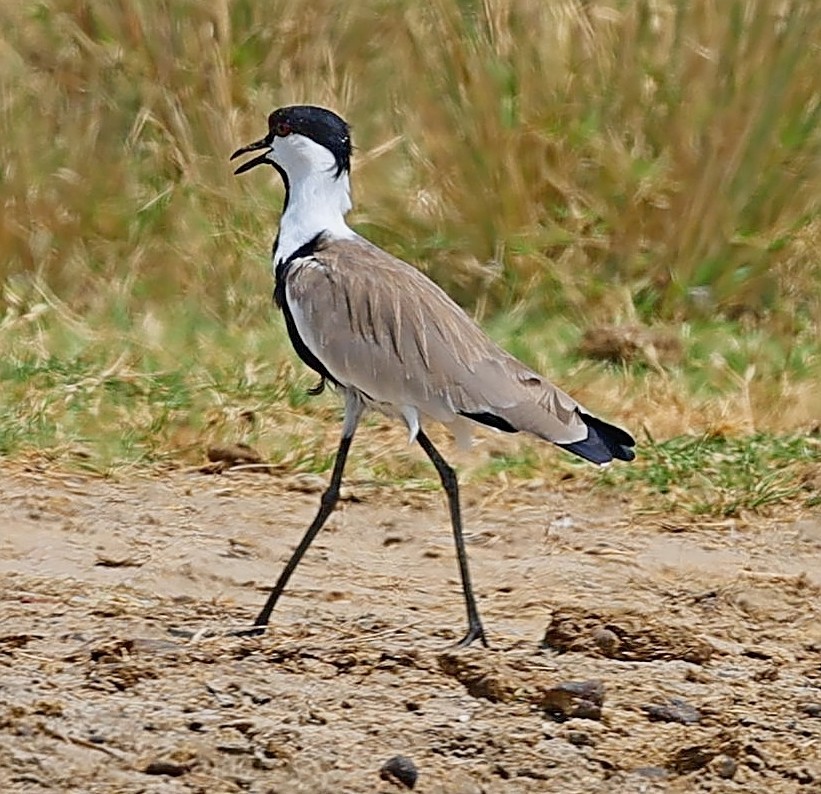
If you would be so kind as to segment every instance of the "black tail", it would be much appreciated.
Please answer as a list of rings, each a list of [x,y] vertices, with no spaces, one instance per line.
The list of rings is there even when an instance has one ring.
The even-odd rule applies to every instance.
[[[622,429],[579,411],[579,415],[588,427],[588,435],[584,440],[567,444],[557,444],[561,447],[587,460],[597,464],[604,464],[615,458],[626,461],[634,460],[634,454],[635,441],[631,435]]]

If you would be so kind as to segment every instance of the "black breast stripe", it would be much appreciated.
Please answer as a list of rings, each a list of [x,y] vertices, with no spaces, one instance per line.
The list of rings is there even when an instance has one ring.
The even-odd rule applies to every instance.
[[[286,285],[288,274],[294,263],[298,259],[311,256],[320,244],[321,233],[301,247],[286,260],[281,262],[276,266],[275,277],[274,302],[282,310],[288,334],[295,351],[302,361],[322,377],[339,386],[337,381],[322,363],[309,349],[300,336],[290,308],[288,304]]]

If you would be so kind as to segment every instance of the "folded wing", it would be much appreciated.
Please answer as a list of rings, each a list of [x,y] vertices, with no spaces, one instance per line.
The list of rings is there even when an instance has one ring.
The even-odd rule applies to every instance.
[[[462,416],[507,432],[527,431],[598,464],[614,459],[632,460],[634,441],[628,433],[591,415],[571,397],[499,347],[445,292],[417,269],[393,257],[362,238],[320,242],[311,254],[294,261],[286,273],[285,296],[301,339],[338,383],[358,389],[373,401],[419,412],[446,424]]]

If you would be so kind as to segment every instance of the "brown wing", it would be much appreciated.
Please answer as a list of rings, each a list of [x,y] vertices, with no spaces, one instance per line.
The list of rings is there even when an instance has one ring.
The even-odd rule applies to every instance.
[[[460,415],[509,431],[524,430],[558,444],[572,444],[586,439],[589,428],[579,411],[585,411],[574,400],[496,345],[466,313],[423,273],[358,237],[322,244],[311,256],[294,262],[286,278],[287,300],[298,329],[307,346],[340,384],[353,386],[377,402],[413,407],[439,421],[448,422]]]

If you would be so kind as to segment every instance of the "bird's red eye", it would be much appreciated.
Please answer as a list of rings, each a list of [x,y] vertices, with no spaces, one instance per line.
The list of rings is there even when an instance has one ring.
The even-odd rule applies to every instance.
[[[291,129],[288,123],[283,121],[275,122],[274,131],[277,136],[285,137],[291,133]]]

